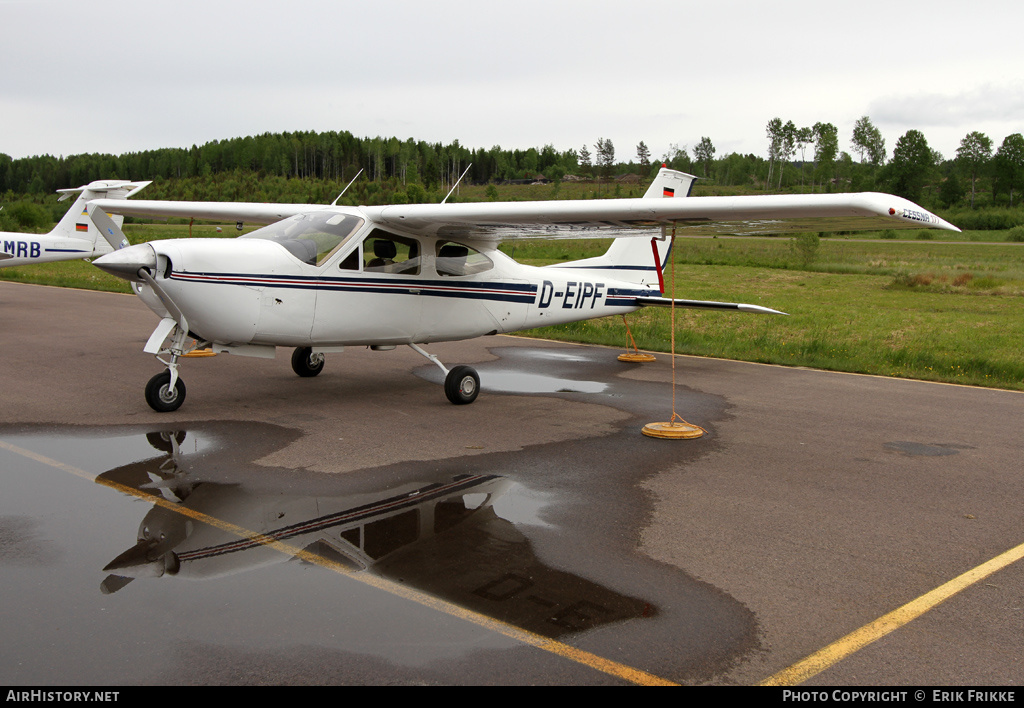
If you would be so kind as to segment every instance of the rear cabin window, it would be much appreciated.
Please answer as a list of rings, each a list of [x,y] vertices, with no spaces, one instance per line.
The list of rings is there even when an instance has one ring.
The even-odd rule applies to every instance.
[[[476,250],[467,246],[453,242],[438,242],[435,259],[435,267],[440,276],[460,276],[471,275],[487,271],[493,268],[493,263],[488,257]]]
[[[416,275],[420,273],[421,255],[420,243],[414,239],[395,235],[376,228],[365,240],[363,244],[364,272]]]

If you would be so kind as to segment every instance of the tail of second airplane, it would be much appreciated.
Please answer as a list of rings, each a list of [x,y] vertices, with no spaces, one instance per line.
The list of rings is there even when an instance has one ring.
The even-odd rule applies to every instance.
[[[698,177],[680,171],[672,170],[663,166],[652,182],[643,198],[662,198],[685,197],[690,196],[693,185]]]
[[[654,285],[661,288],[662,279],[661,275],[670,253],[671,242],[662,229],[661,233],[653,237],[622,237],[614,239],[607,252],[602,256],[561,264],[556,267],[600,270],[619,280],[644,285]],[[644,198],[679,198],[689,196],[697,176],[670,169],[663,166],[645,193]]]
[[[121,180],[100,180],[81,187],[57,190],[62,195],[58,201],[63,201],[69,198],[72,194],[79,193],[77,199],[64,216],[50,233],[51,236],[58,237],[83,239],[94,243],[94,255],[107,253],[120,247],[119,243],[111,242],[111,236],[99,229],[90,218],[87,211],[87,205],[90,200],[102,198],[113,199],[125,199],[135,194],[150,184],[150,181],[136,182]],[[119,229],[123,222],[123,217],[118,214],[112,217]]]

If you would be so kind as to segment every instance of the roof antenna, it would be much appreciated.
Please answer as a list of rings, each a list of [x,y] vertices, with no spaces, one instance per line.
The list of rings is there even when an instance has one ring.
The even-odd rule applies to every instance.
[[[336,206],[337,203],[354,181],[360,176],[363,171],[362,167],[359,171],[342,191],[331,204],[331,206]]]
[[[446,196],[442,201],[441,204],[444,204],[458,186],[461,181],[472,166],[472,163],[470,163],[456,182],[455,184]]]

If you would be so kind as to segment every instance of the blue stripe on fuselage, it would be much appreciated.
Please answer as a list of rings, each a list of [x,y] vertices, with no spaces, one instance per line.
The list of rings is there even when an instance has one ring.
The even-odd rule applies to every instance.
[[[450,279],[440,280],[421,280],[405,278],[386,279],[353,277],[272,276],[256,274],[199,273],[172,271],[170,279],[180,282],[200,282],[214,284],[269,287],[291,289],[307,289],[343,292],[358,292],[425,295],[429,296],[515,302],[527,304],[534,303],[538,285],[525,283],[481,282],[454,282]]]

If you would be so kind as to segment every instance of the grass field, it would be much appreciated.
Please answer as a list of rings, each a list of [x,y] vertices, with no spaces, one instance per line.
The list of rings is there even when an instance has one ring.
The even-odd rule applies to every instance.
[[[790,313],[787,317],[677,310],[676,349],[679,353],[1024,390],[1024,246],[1013,244],[958,244],[930,241],[823,239],[815,259],[805,266],[789,238],[679,239],[673,252],[676,297],[760,304]],[[527,334],[556,339],[625,346],[628,340],[620,319],[609,318],[535,330]],[[661,309],[645,309],[629,317],[634,336],[640,347],[663,352],[670,348],[669,312]],[[519,246],[516,258],[538,264],[561,261],[563,243]]]
[[[678,238],[673,254],[676,297],[760,304],[790,313],[788,317],[677,310],[676,345],[678,353],[1024,390],[1024,244],[1004,243],[999,232],[984,232],[991,241],[959,243],[917,238],[915,231],[897,233],[903,240],[880,238],[880,233],[822,239],[812,259],[800,254],[792,238]],[[0,270],[0,279],[129,293],[127,284],[81,261]],[[523,263],[545,265],[601,254],[608,242],[596,241],[529,241],[501,247]],[[620,318],[605,318],[526,332],[538,337],[625,347],[628,340]],[[670,343],[669,311],[650,307],[628,317],[639,347],[655,351],[668,351]],[[188,225],[128,225],[125,230],[132,242],[188,236]],[[217,236],[214,226],[193,226],[194,236]],[[221,236],[236,236],[234,227],[225,227]]]

